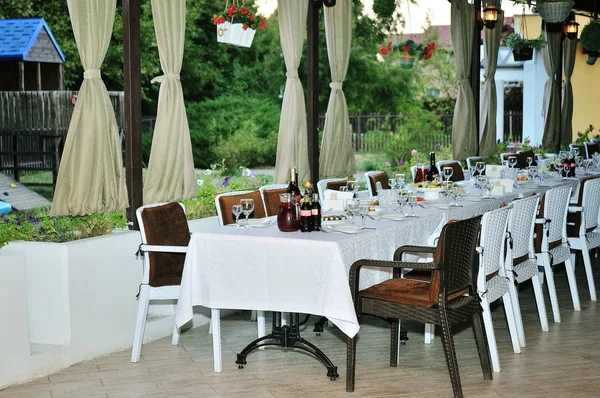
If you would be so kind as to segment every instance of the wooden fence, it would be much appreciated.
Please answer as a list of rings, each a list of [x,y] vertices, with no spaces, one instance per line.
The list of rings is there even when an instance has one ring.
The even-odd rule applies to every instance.
[[[29,185],[55,185],[61,156],[74,106],[72,101],[76,98],[77,92],[71,91],[16,91],[12,92],[0,92],[0,171],[12,176],[16,181],[20,181],[20,173],[30,171],[53,171],[53,184],[33,184]],[[115,110],[118,124],[122,135],[124,101],[122,92],[109,92],[109,96]]]

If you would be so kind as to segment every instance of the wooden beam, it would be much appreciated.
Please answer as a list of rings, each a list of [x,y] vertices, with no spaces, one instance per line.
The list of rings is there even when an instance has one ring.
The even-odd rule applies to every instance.
[[[318,133],[319,111],[318,106],[319,86],[318,82],[319,52],[319,16],[320,8],[322,3],[317,0],[309,0],[309,5],[308,9],[307,34],[307,109],[308,151],[311,179],[315,184],[319,179],[319,148]]]
[[[475,122],[477,157],[479,154],[480,128],[479,124],[480,122],[480,55],[481,47],[480,49],[481,31],[480,27],[481,15],[481,0],[474,0],[474,26],[473,37],[472,52],[471,73],[470,80],[475,108]],[[500,24],[501,29],[502,24]]]
[[[123,37],[124,59],[124,95],[126,159],[126,181],[130,206],[127,210],[127,217],[132,229],[139,229],[135,215],[135,210],[143,204],[142,167],[141,134],[141,51],[140,16],[141,12],[140,5],[140,0],[123,0]]]
[[[37,91],[42,91],[42,81],[41,68],[41,64],[40,62],[36,62],[36,75],[37,87]]]
[[[21,91],[25,91],[25,66],[24,61],[20,61],[19,64],[18,68],[19,78],[19,90]]]
[[[58,90],[60,91],[64,91],[64,64],[60,63],[62,64],[59,64],[58,73]]]

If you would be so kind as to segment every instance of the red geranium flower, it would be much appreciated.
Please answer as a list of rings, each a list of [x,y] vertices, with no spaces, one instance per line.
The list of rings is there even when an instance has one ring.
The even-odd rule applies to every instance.
[[[244,31],[248,29],[250,27],[246,24],[245,23],[242,27],[242,28]]]
[[[386,47],[382,46],[381,45],[380,50],[381,55],[385,55],[384,56],[388,54],[388,51]]]
[[[259,25],[259,29],[261,29],[265,28],[266,24],[266,18],[263,18],[260,23]]]
[[[429,50],[423,57],[424,60],[429,60],[431,58],[432,54],[431,50],[430,52]]]
[[[253,22],[255,21],[255,15],[252,13],[250,13],[249,16],[250,21]]]
[[[408,45],[403,46],[402,48],[404,52],[409,52],[410,50],[410,46]]]
[[[247,8],[242,6],[241,9],[241,13],[242,15],[246,15],[249,12]]]
[[[392,44],[393,44],[391,41],[387,43],[386,49],[389,51],[393,50],[392,49]]]
[[[252,29],[263,29],[266,25],[266,19],[261,16],[257,15],[245,6],[240,6],[233,4],[230,6],[225,8],[223,12],[218,14],[213,17],[213,24],[217,25],[222,23],[229,22],[233,24],[240,24],[243,30]]]

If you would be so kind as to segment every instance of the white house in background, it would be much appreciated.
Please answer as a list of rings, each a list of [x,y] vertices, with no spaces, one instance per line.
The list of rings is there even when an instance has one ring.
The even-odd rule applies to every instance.
[[[495,77],[497,92],[497,139],[503,140],[504,124],[504,89],[506,85],[515,82],[523,83],[523,138],[528,137],[534,145],[541,145],[544,127],[544,120],[542,112],[545,83],[548,77],[543,64],[543,58],[541,52],[535,51],[533,59],[529,61],[514,61],[512,49],[507,47],[500,47],[498,57],[498,64]],[[484,80],[484,69],[481,69],[480,76],[483,85]]]

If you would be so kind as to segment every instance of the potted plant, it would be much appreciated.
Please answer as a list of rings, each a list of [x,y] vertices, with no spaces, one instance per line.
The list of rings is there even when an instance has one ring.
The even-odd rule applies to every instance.
[[[506,41],[506,45],[511,48],[512,48],[514,60],[517,61],[524,61],[531,60],[533,56],[534,49],[538,51],[545,46],[546,42],[541,34],[537,39],[526,39],[522,37],[516,33],[512,33],[507,37]]]
[[[262,30],[266,25],[266,18],[260,16],[251,11],[242,4],[240,7],[237,0],[233,0],[230,6],[228,1],[225,10],[221,13],[213,17],[213,23],[217,28],[217,41],[221,43],[225,43],[237,46],[250,47],[252,42],[257,28]]]
[[[400,67],[406,69],[412,68],[416,59],[423,60],[427,60],[431,58],[432,54],[436,47],[435,42],[432,42],[426,45],[422,43],[417,43],[411,40],[397,41],[396,43],[388,42],[386,46],[380,46],[380,54],[384,56],[392,51],[396,51],[400,52]]]
[[[381,19],[385,20],[391,18],[396,9],[396,0],[374,0],[372,8],[374,13]]]
[[[600,20],[596,19],[592,19],[582,30],[580,38],[580,42],[586,55],[586,63],[590,65],[594,65],[597,59],[600,54]]]
[[[567,18],[571,11],[574,3],[570,0],[537,0],[536,4],[536,8],[541,17],[545,22],[550,23],[561,23]]]

